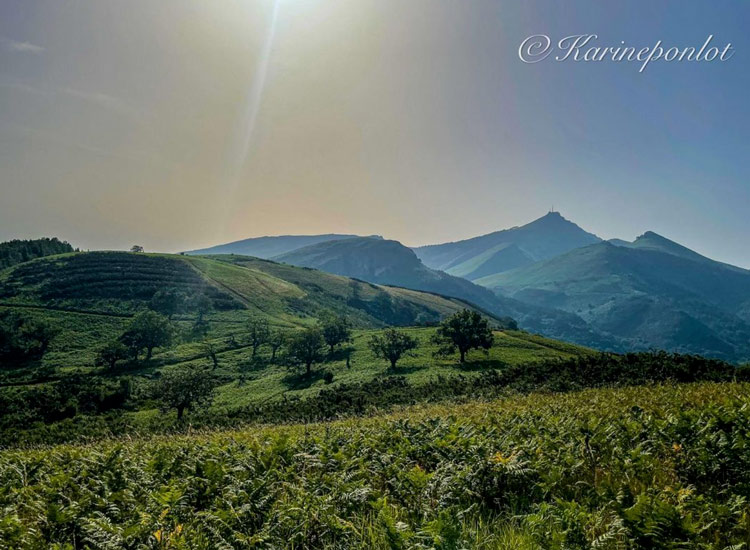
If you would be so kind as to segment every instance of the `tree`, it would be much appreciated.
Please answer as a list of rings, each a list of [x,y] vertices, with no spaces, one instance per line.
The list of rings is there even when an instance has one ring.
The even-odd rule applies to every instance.
[[[143,246],[137,245],[133,245],[130,250],[130,252],[135,253],[142,253],[145,251],[144,250]]]
[[[272,354],[271,357],[271,362],[275,362],[278,351],[286,344],[287,340],[286,334],[279,330],[272,331],[268,340],[268,345],[270,346]]]
[[[196,310],[197,313],[196,324],[202,324],[205,316],[213,310],[213,301],[204,292],[193,297],[190,304],[192,308]]]
[[[203,341],[201,346],[204,354],[211,360],[213,365],[213,369],[218,368],[218,347],[212,342],[208,340]]]
[[[154,388],[154,395],[161,403],[161,410],[177,409],[177,420],[182,420],[185,411],[208,405],[212,402],[215,386],[215,382],[209,372],[202,369],[192,368],[185,368],[164,373]]]
[[[482,317],[478,312],[466,309],[454,314],[440,324],[432,340],[440,346],[437,354],[446,355],[459,351],[461,364],[465,362],[466,355],[470,349],[490,349],[493,343],[493,333],[486,318]]]
[[[45,320],[24,319],[19,327],[19,335],[21,340],[24,344],[25,352],[28,356],[35,358],[41,358],[48,350],[50,344],[60,331]]]
[[[166,347],[172,344],[174,332],[170,322],[167,318],[153,311],[148,310],[138,314],[134,317],[129,326],[127,331],[121,336],[120,340],[124,345],[128,347],[136,360],[143,349],[146,349],[146,360],[150,360],[154,349],[158,347]]]
[[[333,354],[335,346],[339,345],[345,342],[351,341],[351,331],[346,318],[339,316],[329,315],[322,318],[320,322],[320,328],[325,342],[329,347],[329,353]]]
[[[415,338],[404,332],[389,328],[382,332],[382,334],[372,336],[369,342],[369,347],[375,356],[389,361],[392,369],[395,369],[398,361],[404,355],[418,347],[419,341]]]
[[[210,330],[210,325],[208,321],[199,319],[193,323],[188,336],[192,339],[204,339],[208,334]]]
[[[41,358],[47,351],[50,344],[59,331],[45,320],[34,319],[14,312],[0,313],[0,361],[19,362]]]
[[[256,317],[252,317],[248,322],[249,336],[249,343],[252,348],[252,357],[255,357],[259,348],[268,342],[270,335],[270,330],[266,319]]]
[[[104,345],[99,351],[95,361],[95,366],[106,366],[110,370],[114,370],[118,361],[125,360],[128,356],[128,349],[120,340],[111,340]]]
[[[156,292],[152,297],[150,301],[149,308],[166,316],[170,321],[175,314],[180,313],[184,310],[186,302],[186,297],[184,293],[176,289],[173,288],[169,289],[163,289]]]
[[[323,360],[326,344],[321,331],[319,327],[310,327],[299,332],[291,338],[288,348],[289,357],[295,363],[305,365],[305,374],[310,375],[312,364]]]

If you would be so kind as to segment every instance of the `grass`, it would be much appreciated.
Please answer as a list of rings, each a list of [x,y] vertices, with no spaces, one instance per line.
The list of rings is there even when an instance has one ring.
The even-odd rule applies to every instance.
[[[171,548],[182,549],[245,548],[458,548],[612,549],[741,548],[750,541],[750,458],[745,441],[750,440],[750,384],[697,384],[590,390],[568,394],[538,394],[470,404],[415,406],[382,416],[303,426],[257,426],[238,431],[205,432],[0,452],[0,546],[22,550],[54,548]]]
[[[318,367],[318,371],[328,371],[334,373],[334,383],[326,385],[321,376],[314,377],[311,383],[290,374],[287,368],[277,365],[269,365],[250,373],[253,377],[240,386],[234,381],[219,388],[216,405],[222,407],[238,407],[261,403],[284,395],[288,397],[309,397],[321,389],[343,384],[359,383],[395,374],[402,375],[412,384],[419,385],[441,375],[450,376],[461,373],[467,376],[473,376],[490,369],[541,361],[546,359],[567,358],[590,352],[586,349],[516,331],[510,332],[496,332],[496,343],[487,355],[476,351],[471,353],[467,365],[459,365],[456,357],[436,358],[432,355],[438,348],[429,341],[435,329],[427,328],[408,328],[403,330],[420,340],[420,347],[414,355],[401,359],[396,370],[391,370],[387,362],[375,358],[367,346],[368,339],[377,331],[357,331],[351,344],[350,367],[346,368],[346,352],[342,350]],[[232,375],[231,368],[224,366],[222,372]]]

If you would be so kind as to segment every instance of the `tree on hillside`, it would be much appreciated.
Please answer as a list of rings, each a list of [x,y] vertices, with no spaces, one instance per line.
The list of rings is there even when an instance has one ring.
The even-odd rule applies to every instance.
[[[335,346],[340,345],[351,340],[351,330],[348,322],[345,317],[333,315],[326,315],[321,318],[320,323],[320,329],[326,344],[329,346],[329,353],[333,354]]]
[[[468,351],[472,349],[482,349],[489,350],[493,343],[493,333],[486,318],[482,317],[478,312],[466,309],[454,314],[440,324],[432,341],[439,345],[438,355],[448,355],[458,351],[460,355],[460,362],[464,363]]]
[[[270,331],[268,323],[266,319],[258,317],[253,317],[248,321],[249,343],[252,349],[252,358],[256,357],[257,352],[260,347],[268,342],[270,335]]]
[[[369,346],[375,356],[389,361],[392,369],[395,369],[399,359],[412,350],[416,349],[419,343],[417,339],[404,332],[390,328],[385,330],[380,334],[373,335],[370,339]]]
[[[95,361],[95,366],[105,366],[110,370],[114,370],[118,361],[127,359],[128,355],[128,348],[119,340],[111,340],[105,344],[100,348]]]
[[[35,358],[41,358],[48,350],[51,343],[60,331],[55,327],[45,320],[28,319],[23,321],[19,327],[19,333],[21,340],[24,344],[25,353],[29,356]]]
[[[154,397],[160,401],[162,410],[176,409],[178,421],[182,419],[185,411],[209,405],[212,401],[215,387],[215,382],[210,373],[202,369],[194,368],[184,368],[164,373],[154,387]]]
[[[139,313],[134,317],[125,333],[121,336],[120,340],[124,345],[128,347],[136,362],[141,351],[146,349],[146,360],[150,360],[154,349],[158,347],[166,347],[172,344],[174,335],[174,331],[168,319],[162,315],[150,310]]]
[[[204,340],[201,345],[201,349],[206,356],[208,358],[212,361],[213,369],[218,368],[218,354],[219,350],[215,343],[208,340]]]
[[[135,253],[142,253],[145,251],[144,250],[143,246],[137,245],[133,245],[130,250],[130,252]]]
[[[149,305],[150,309],[166,316],[170,321],[175,314],[183,312],[187,301],[185,294],[177,289],[172,288],[159,290],[152,296]]]
[[[293,363],[304,365],[306,375],[310,375],[312,365],[323,360],[325,356],[325,348],[326,344],[321,331],[319,327],[311,327],[298,332],[292,337],[288,346],[288,354]]]
[[[271,349],[271,362],[275,362],[277,354],[282,347],[286,344],[287,340],[287,336],[283,331],[279,330],[275,330],[271,332],[268,340],[268,344]]]
[[[32,318],[12,312],[0,313],[0,360],[11,362],[39,359],[46,353],[52,341],[59,331],[47,321]]]
[[[209,296],[204,293],[200,293],[192,297],[192,298],[189,302],[190,308],[195,310],[197,312],[196,325],[202,323],[203,323],[205,316],[213,310],[213,301]]]

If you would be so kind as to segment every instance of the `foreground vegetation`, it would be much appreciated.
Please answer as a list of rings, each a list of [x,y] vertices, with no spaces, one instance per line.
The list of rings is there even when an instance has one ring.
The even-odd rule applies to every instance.
[[[0,452],[0,547],[17,549],[254,548],[528,548],[561,549],[743,548],[750,540],[750,408],[750,385],[727,383],[696,384],[589,390],[578,393],[535,395],[462,405],[421,406],[385,416],[315,425],[252,428],[242,431],[102,442],[95,444]]]

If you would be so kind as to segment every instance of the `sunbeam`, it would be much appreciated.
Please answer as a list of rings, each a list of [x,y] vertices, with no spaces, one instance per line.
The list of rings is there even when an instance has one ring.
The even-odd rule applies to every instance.
[[[251,80],[243,111],[235,131],[235,137],[232,142],[226,164],[226,173],[224,179],[229,198],[233,196],[239,186],[242,170],[248,157],[256,122],[262,101],[268,71],[269,61],[271,56],[281,0],[274,0],[270,23],[256,68],[251,75]]]

